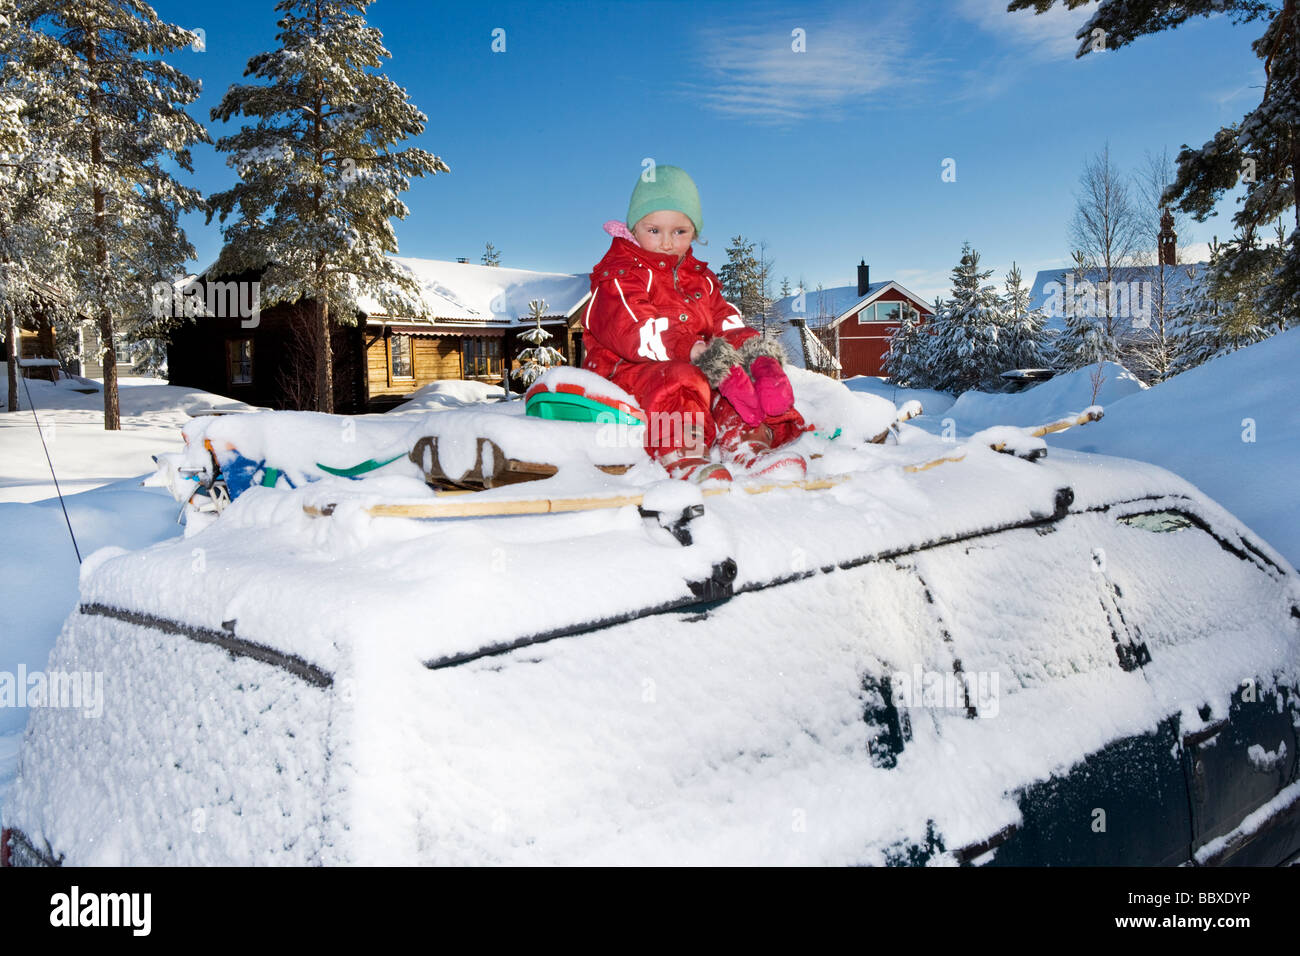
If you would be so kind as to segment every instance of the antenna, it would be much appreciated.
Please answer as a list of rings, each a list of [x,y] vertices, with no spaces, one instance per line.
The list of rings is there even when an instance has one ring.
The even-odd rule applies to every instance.
[[[66,507],[43,433],[30,392],[26,376],[22,376],[24,387],[52,477],[78,561],[81,565],[82,560]],[[20,359],[16,363],[21,367],[59,367],[57,360],[49,359]]]

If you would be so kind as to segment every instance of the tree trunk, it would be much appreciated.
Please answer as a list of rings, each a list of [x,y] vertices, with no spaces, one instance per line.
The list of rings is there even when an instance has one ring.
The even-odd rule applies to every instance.
[[[18,380],[18,373],[17,360],[19,356],[20,335],[16,312],[11,308],[6,308],[6,355],[8,371],[8,394],[7,409],[11,412],[19,411]]]
[[[100,96],[95,86],[90,94],[91,114],[91,164],[94,175],[93,198],[97,275],[95,279],[96,297],[99,301],[98,325],[100,333],[103,374],[104,416],[104,430],[121,430],[116,368],[116,355],[113,340],[113,326],[111,313],[104,303],[103,277],[108,273],[108,258],[105,217],[106,212],[105,193],[98,185],[99,176],[103,170],[102,137],[98,124],[100,103]],[[88,71],[92,77],[96,76],[96,44],[93,39],[88,46],[87,59]]]
[[[105,309],[99,314],[98,325],[102,344],[101,357],[103,370],[104,426],[106,430],[117,430],[121,429],[116,365],[117,361],[115,348],[112,337],[113,333],[111,314]]]
[[[1294,202],[1297,231],[1300,231],[1300,126],[1292,125],[1291,129],[1292,179],[1292,197]],[[1293,62],[1300,57],[1300,17],[1295,0],[1285,0],[1284,15],[1289,14],[1290,55]]]
[[[322,412],[333,413],[334,407],[332,372],[332,342],[330,332],[328,303],[317,302],[317,334],[319,338],[317,353],[317,409]]]
[[[317,337],[317,411],[332,414],[334,410],[332,372],[332,338],[330,334],[328,297],[322,293],[329,285],[321,280],[326,278],[324,253],[318,253],[315,260],[314,288],[316,292]],[[324,93],[324,81],[320,79],[316,80],[311,137],[316,170],[323,176],[327,174],[323,141]],[[313,187],[313,221],[318,224],[323,217],[322,205],[323,191],[319,181]],[[321,6],[317,2],[314,12],[313,36],[319,36],[322,30],[323,16]]]

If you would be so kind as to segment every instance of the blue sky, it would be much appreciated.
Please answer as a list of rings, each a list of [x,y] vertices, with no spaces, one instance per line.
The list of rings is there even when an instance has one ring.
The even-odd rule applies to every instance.
[[[945,290],[963,241],[970,240],[998,279],[1014,259],[1027,275],[1068,262],[1067,227],[1083,162],[1107,143],[1119,168],[1135,172],[1147,153],[1200,144],[1258,102],[1264,74],[1249,46],[1262,27],[1201,19],[1125,47],[1075,60],[1073,34],[1089,10],[1006,14],[1004,0],[800,4],[679,2],[462,4],[377,0],[366,14],[394,55],[384,69],[430,118],[417,144],[441,156],[452,172],[416,180],[404,197],[412,214],[396,226],[401,255],[477,261],[487,240],[502,251],[502,265],[546,271],[587,272],[606,250],[603,221],[623,217],[644,158],[684,167],[700,185],[706,244],[695,253],[720,266],[730,235],[765,241],[777,275],[831,287],[856,282],[855,264],[865,257],[875,279],[894,278],[928,298]],[[203,81],[204,93],[191,112],[220,136],[208,113],[255,53],[275,47],[274,4],[249,0],[165,2],[154,5],[162,18],[205,33],[206,50],[174,53],[171,62]],[[206,194],[230,186],[234,174],[211,146],[198,146],[192,183]],[[185,223],[201,266],[216,257],[219,227],[193,215]],[[1179,242],[1200,243],[1230,234],[1231,197],[1209,223],[1189,223]],[[505,30],[505,52],[492,52],[493,30]],[[806,52],[792,51],[795,29],[804,31]],[[954,160],[956,181],[942,181],[943,163]]]

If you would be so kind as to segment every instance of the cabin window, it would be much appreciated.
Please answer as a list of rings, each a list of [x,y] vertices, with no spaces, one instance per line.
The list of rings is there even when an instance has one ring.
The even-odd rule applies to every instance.
[[[502,367],[501,338],[468,338],[463,339],[463,365],[465,378],[494,377],[501,375]]]
[[[413,370],[411,336],[394,334],[390,337],[391,367],[391,374],[394,379],[401,378],[413,378]]]
[[[228,381],[230,385],[252,384],[252,364],[253,344],[250,338],[228,340],[227,345],[228,375]]]
[[[885,322],[896,323],[900,322],[902,302],[893,301],[891,302],[877,302],[869,305],[859,312],[858,321],[863,324],[871,322]]]

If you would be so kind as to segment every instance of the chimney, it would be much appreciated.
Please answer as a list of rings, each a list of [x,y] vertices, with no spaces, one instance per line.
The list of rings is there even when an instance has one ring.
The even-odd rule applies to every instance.
[[[468,264],[469,260],[465,257],[458,257],[456,261],[459,264]]]
[[[869,277],[869,267],[863,258],[858,267],[858,296],[862,297],[866,295],[870,284]]]
[[[1158,237],[1158,258],[1160,266],[1176,266],[1176,234],[1173,228],[1173,217],[1166,207],[1162,213],[1160,223],[1161,227]]]

